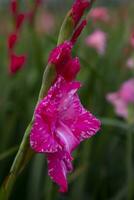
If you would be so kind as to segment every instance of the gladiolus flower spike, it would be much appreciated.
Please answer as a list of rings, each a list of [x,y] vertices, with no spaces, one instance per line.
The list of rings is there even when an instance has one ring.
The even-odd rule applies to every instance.
[[[30,139],[30,143],[33,150],[40,153],[45,153],[48,161],[48,173],[52,180],[60,186],[60,192],[66,192],[68,188],[66,175],[73,170],[72,165],[72,161],[73,159],[71,154],[81,142],[89,138],[95,134],[99,130],[100,126],[100,121],[94,117],[91,113],[85,110],[81,104],[78,96],[76,93],[80,87],[80,83],[75,81],[68,82],[60,75],[54,85],[50,89],[47,95],[44,99],[40,101],[35,111],[34,117],[35,117],[33,126],[31,132]]]
[[[72,37],[69,41],[65,41],[52,50],[49,57],[48,62],[54,66],[56,70],[57,75],[54,84],[50,88],[47,94],[38,104],[34,114],[34,120],[32,128],[30,135],[30,143],[31,147],[35,152],[39,153],[43,153],[46,155],[48,163],[48,173],[51,179],[60,187],[59,192],[66,192],[68,189],[67,178],[67,174],[73,170],[72,161],[72,153],[81,142],[87,139],[96,134],[96,133],[100,128],[100,121],[83,107],[81,103],[77,94],[77,90],[79,89],[81,84],[78,82],[74,81],[75,78],[80,69],[80,62],[78,57],[72,58],[72,49],[76,41],[86,24],[86,20],[83,20],[75,29]],[[74,22],[77,23],[81,17],[85,8],[88,6],[87,1],[76,0],[73,6],[72,10],[78,11],[77,8],[81,5],[83,6],[78,17],[74,16],[78,19]]]

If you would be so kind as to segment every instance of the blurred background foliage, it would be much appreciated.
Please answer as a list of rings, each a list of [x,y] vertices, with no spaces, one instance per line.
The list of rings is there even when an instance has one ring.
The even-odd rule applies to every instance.
[[[62,195],[57,192],[57,187],[52,183],[47,175],[47,165],[44,155],[36,155],[18,179],[11,198],[13,200],[31,200],[80,200],[84,199],[97,200],[123,200],[128,199],[127,194],[127,183],[126,179],[127,173],[126,169],[128,154],[126,142],[127,135],[130,129],[127,123],[122,119],[116,116],[112,107],[106,100],[106,93],[117,90],[122,82],[132,77],[134,73],[126,67],[126,62],[129,57],[134,54],[133,49],[129,49],[129,39],[131,31],[134,27],[134,2],[126,0],[98,0],[94,6],[101,5],[109,7],[110,19],[110,23],[93,23],[91,19],[76,45],[73,54],[79,56],[81,61],[81,71],[78,78],[83,84],[80,94],[81,99],[85,107],[91,111],[102,120],[102,127],[100,132],[90,140],[80,146],[78,150],[74,152],[74,171],[69,177],[69,193]],[[38,94],[41,84],[42,76],[50,50],[55,47],[60,26],[64,18],[66,11],[68,11],[72,2],[71,0],[64,1],[62,0],[44,0],[44,5],[39,8],[36,18],[35,25],[31,27],[27,22],[23,27],[20,38],[19,43],[16,47],[17,53],[26,53],[27,57],[27,61],[23,69],[11,76],[8,71],[9,60],[7,50],[7,38],[12,29],[13,20],[9,11],[9,1],[5,0],[0,0],[0,92],[0,185],[8,172],[16,152],[23,136],[25,129],[31,118],[37,99]],[[85,38],[97,28],[99,28],[107,33],[107,47],[104,56],[100,56],[96,51],[86,45]],[[47,28],[47,19],[45,25],[45,14],[50,15],[51,22],[51,26]],[[25,1],[20,1],[22,10],[27,9]],[[133,198],[134,200],[134,180],[133,182]],[[134,133],[134,129],[131,127],[131,134]],[[41,17],[44,17],[42,21]]]

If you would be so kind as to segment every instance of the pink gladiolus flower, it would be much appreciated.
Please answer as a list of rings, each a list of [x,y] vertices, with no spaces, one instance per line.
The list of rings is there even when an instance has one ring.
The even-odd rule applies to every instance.
[[[26,56],[25,55],[19,56],[18,56],[14,54],[13,53],[10,57],[11,61],[10,62],[10,73],[13,74],[15,73],[22,68],[25,62],[26,58]]]
[[[72,58],[71,53],[72,48],[73,46],[71,42],[67,41],[64,42],[64,43],[58,46],[50,53],[49,62],[55,65],[58,76],[59,74],[63,76],[66,80],[70,81],[74,79],[79,71],[80,69],[80,63],[78,58]]]
[[[76,26],[79,22],[81,18],[82,17],[84,12],[90,5],[90,3],[86,0],[75,0],[75,1],[72,7],[71,14],[72,18],[74,22],[74,26]]]
[[[63,77],[59,76],[56,81],[54,85],[50,89],[47,95],[44,99],[40,101],[35,111],[34,117],[34,121],[30,136],[30,143],[33,150],[40,153],[44,153],[47,157],[48,163],[48,173],[52,180],[60,186],[60,192],[66,192],[68,187],[67,184],[67,174],[72,171],[73,167],[72,166],[72,159],[73,159],[71,154],[81,142],[93,136],[100,128],[100,121],[94,117],[91,113],[85,110],[81,104],[78,96],[76,93],[80,86],[80,82],[66,82]]]
[[[88,46],[95,49],[98,53],[98,54],[103,55],[104,55],[106,48],[106,43],[107,37],[106,33],[98,29],[99,30],[95,30],[92,34],[87,37],[85,41]]]
[[[128,59],[126,64],[127,68],[132,69],[134,69],[134,58],[130,58]]]
[[[127,118],[128,116],[128,107],[130,103],[134,103],[134,79],[131,79],[122,84],[119,90],[119,91],[112,93],[108,94],[106,98],[107,98],[108,101],[114,105],[116,114],[124,118]]]
[[[13,34],[9,35],[8,40],[8,46],[9,50],[13,49],[16,43],[17,39],[17,34],[15,33],[11,33]]]
[[[89,20],[91,18],[92,19],[96,22],[97,21],[104,22],[108,22],[109,20],[109,16],[108,9],[104,7],[97,7],[93,9],[92,9],[88,16]]]

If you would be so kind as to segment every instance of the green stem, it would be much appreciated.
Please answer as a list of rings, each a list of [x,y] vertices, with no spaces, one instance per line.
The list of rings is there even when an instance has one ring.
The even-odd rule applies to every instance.
[[[128,200],[132,200],[133,198],[133,168],[132,157],[133,145],[132,147],[133,143],[131,129],[129,129],[127,136],[126,144],[127,150],[126,159],[127,167],[126,165],[127,169],[127,198]]]
[[[26,160],[26,159],[29,154],[28,150],[29,152],[29,149],[32,156],[33,152],[31,152],[31,150],[29,146],[29,133],[31,129],[32,123],[32,121],[27,128],[21,144],[19,150],[17,154],[10,170],[9,176],[7,177],[3,186],[3,192],[4,190],[6,194],[6,198],[3,199],[8,199],[13,188],[15,182],[18,175],[21,171],[24,166],[23,165],[24,160]],[[28,155],[27,153],[28,151]]]
[[[61,27],[59,34],[58,43],[57,42],[58,45],[62,43],[66,40],[70,38],[70,37],[73,32],[74,27],[74,23],[70,14],[71,14],[71,11],[69,11],[66,16]]]

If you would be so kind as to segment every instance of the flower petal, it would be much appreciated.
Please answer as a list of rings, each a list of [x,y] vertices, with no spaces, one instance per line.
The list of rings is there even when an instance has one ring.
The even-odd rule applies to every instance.
[[[56,152],[59,147],[59,146],[51,132],[50,132],[48,124],[44,122],[44,121],[41,117],[36,115],[34,124],[31,131],[30,138],[30,144],[33,150],[40,153],[51,152]]]
[[[77,119],[74,123],[72,127],[73,127],[72,129],[76,137],[81,141],[85,140],[86,139],[91,137],[96,134],[97,131],[99,131],[100,127],[101,124],[99,120],[89,112],[87,111],[83,108],[82,107],[82,111],[79,115]]]
[[[59,192],[65,192],[68,190],[67,177],[66,179],[67,173],[71,172],[73,168],[71,162],[72,159],[70,157],[66,152],[62,151],[55,153],[51,153],[47,154],[48,164],[48,173],[52,180],[60,186]]]
[[[62,64],[63,66],[65,62],[66,63],[71,57],[71,53],[72,47],[73,47],[71,42],[67,41],[66,41],[62,44],[61,44],[55,48],[54,48],[50,54],[48,61],[51,63],[55,64],[58,71],[61,70],[63,70],[59,68],[61,67],[62,69]]]
[[[81,104],[79,98],[75,93],[70,100],[66,110],[66,112],[62,113],[62,120],[70,128],[74,135],[79,141],[83,141],[83,140],[88,138],[94,135],[100,128],[100,121],[94,116],[89,112],[85,110],[83,106]]]
[[[59,125],[56,130],[56,135],[59,139],[60,144],[62,145],[64,150],[67,151],[71,156],[71,152],[77,147],[80,142],[79,141],[75,136],[71,130],[70,127],[69,127],[62,122],[60,122]]]

